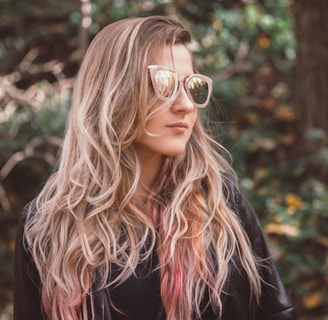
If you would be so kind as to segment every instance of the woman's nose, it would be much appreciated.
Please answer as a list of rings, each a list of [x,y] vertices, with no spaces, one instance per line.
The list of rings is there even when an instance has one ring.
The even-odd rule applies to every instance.
[[[182,111],[187,113],[191,112],[195,110],[195,106],[193,102],[189,97],[183,85],[179,89],[179,91],[175,101],[174,102],[172,108],[173,106],[174,111],[178,112],[182,112]]]

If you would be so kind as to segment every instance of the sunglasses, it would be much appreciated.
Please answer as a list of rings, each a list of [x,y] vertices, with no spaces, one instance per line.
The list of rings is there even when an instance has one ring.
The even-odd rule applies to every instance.
[[[158,98],[164,101],[172,100],[176,99],[179,92],[182,84],[189,98],[193,103],[193,104],[199,108],[205,108],[209,102],[212,91],[212,80],[208,77],[203,75],[197,74],[192,74],[187,77],[180,77],[171,69],[166,67],[154,65],[150,65],[148,68],[150,75],[153,88]]]

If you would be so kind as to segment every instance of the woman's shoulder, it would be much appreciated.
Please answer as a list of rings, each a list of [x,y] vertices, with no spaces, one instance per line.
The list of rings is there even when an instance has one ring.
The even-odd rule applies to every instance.
[[[21,256],[25,262],[32,260],[31,255],[29,250],[29,246],[26,237],[26,233],[27,225],[28,225],[34,222],[31,221],[35,215],[36,211],[35,201],[34,200],[24,206],[22,210],[18,220],[16,234],[15,253]]]
[[[18,222],[15,249],[15,257],[14,270],[15,274],[14,291],[14,319],[43,319],[42,312],[40,306],[40,285],[41,287],[39,276],[30,251],[27,244],[25,234],[26,225],[30,217],[29,213],[33,213],[33,211],[35,204],[32,202],[25,206],[22,211]]]
[[[22,225],[24,228],[25,226],[25,225],[33,219],[36,214],[37,210],[36,203],[36,199],[33,199],[33,200],[26,204],[23,208],[20,215],[19,220],[19,225]]]
[[[241,188],[237,177],[229,174],[223,174],[223,182],[224,196],[225,194],[227,204],[231,210],[233,210],[243,222],[247,223],[251,223],[257,221],[257,216],[252,206],[246,197],[242,189]]]
[[[240,187],[240,185],[237,176],[230,174],[223,174],[223,180],[222,178],[223,184],[223,193],[225,197],[226,202],[229,208],[236,213],[239,217],[240,218],[244,220],[246,218],[244,214],[249,215],[248,208],[243,208],[247,203],[247,207],[251,207],[249,203],[245,197]]]
[[[236,177],[230,177],[225,178],[224,186],[227,204],[230,209],[236,214],[251,243],[255,250],[262,255],[267,255],[266,240],[261,224],[257,215],[253,207],[250,203],[242,190],[238,181]]]

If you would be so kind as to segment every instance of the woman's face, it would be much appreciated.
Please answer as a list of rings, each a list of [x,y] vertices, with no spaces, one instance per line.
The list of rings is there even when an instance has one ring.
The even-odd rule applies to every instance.
[[[137,151],[142,160],[150,160],[163,156],[176,156],[182,154],[191,135],[197,116],[197,108],[189,98],[183,86],[182,86],[176,98],[168,108],[165,108],[148,121],[146,125],[147,133],[145,132],[142,134],[136,145]],[[165,56],[154,61],[155,65],[166,67],[173,69],[179,78],[188,76],[193,73],[192,59],[189,52],[184,45],[173,45],[173,62],[170,53],[169,57]],[[158,100],[156,108],[163,104],[163,101]],[[168,49],[168,54],[171,52]]]

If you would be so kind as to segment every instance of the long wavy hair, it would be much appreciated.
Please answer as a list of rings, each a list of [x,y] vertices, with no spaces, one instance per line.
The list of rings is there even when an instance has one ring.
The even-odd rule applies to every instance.
[[[257,258],[253,256],[248,239],[236,214],[227,206],[226,177],[234,172],[221,154],[222,147],[206,133],[198,119],[183,154],[175,157],[163,157],[163,165],[147,195],[138,191],[141,169],[134,143],[146,129],[147,122],[154,114],[151,110],[155,101],[150,88],[147,67],[160,53],[176,44],[189,44],[192,36],[179,22],[168,17],[155,16],[144,18],[131,18],[112,23],[99,32],[88,49],[77,78],[61,156],[58,169],[48,180],[28,212],[25,235],[42,283],[42,303],[48,319],[86,319],[92,315],[92,288],[97,276],[97,287],[108,289],[124,281],[133,274],[137,264],[149,258],[156,249],[159,261],[161,296],[168,320],[188,320],[201,315],[205,295],[214,309],[222,312],[222,298],[230,267],[236,254],[248,278],[253,299],[258,302],[261,290],[261,280],[258,270]],[[120,271],[117,277],[109,282],[112,263],[117,265]]]

